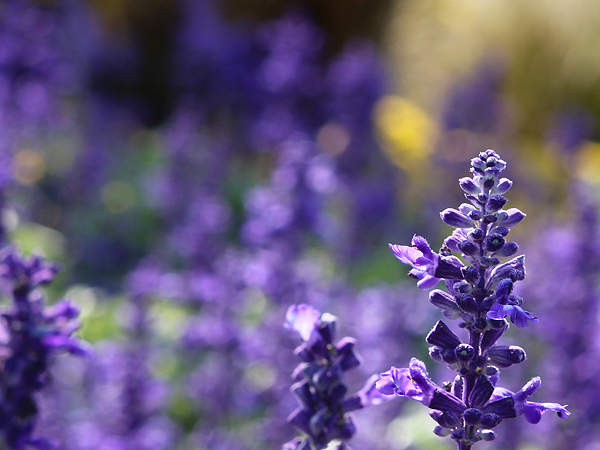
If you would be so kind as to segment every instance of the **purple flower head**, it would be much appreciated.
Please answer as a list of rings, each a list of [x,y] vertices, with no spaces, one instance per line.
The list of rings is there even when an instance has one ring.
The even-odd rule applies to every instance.
[[[423,363],[413,357],[408,368],[393,367],[381,375],[376,387],[381,394],[407,397],[422,403],[431,409],[430,415],[438,424],[433,433],[441,436],[451,436],[457,443],[459,450],[468,450],[478,441],[495,439],[491,430],[504,419],[524,414],[529,422],[536,423],[545,410],[554,410],[562,417],[569,416],[568,411],[560,404],[527,402],[527,398],[539,387],[539,379],[534,379],[518,394],[494,388],[499,377],[499,367],[504,368],[523,362],[527,355],[521,347],[495,344],[508,328],[507,316],[518,327],[527,326],[529,321],[537,321],[536,317],[521,307],[523,299],[512,292],[514,283],[525,278],[524,256],[518,256],[502,264],[500,258],[514,255],[519,249],[517,243],[505,240],[511,228],[526,216],[517,208],[503,209],[508,200],[502,195],[510,189],[512,181],[499,177],[507,165],[494,150],[487,150],[471,161],[472,178],[463,178],[458,182],[470,204],[464,202],[457,209],[447,208],[440,215],[445,223],[455,228],[451,236],[446,238],[439,254],[433,252],[424,238],[414,235],[412,246],[388,245],[397,259],[413,268],[409,274],[419,280],[418,286],[423,289],[432,288],[443,278],[448,292],[433,290],[429,297],[432,304],[442,309],[448,319],[462,319],[458,326],[468,332],[468,341],[464,341],[442,321],[438,322],[425,339],[430,344],[429,353],[432,360],[445,363],[457,372],[456,378],[442,389],[430,379]],[[466,265],[451,252],[460,253]]]
[[[0,273],[11,286],[12,304],[4,309],[2,316],[6,327],[6,341],[1,370],[3,374],[0,381],[0,396],[5,400],[0,406],[0,415],[3,419],[0,424],[0,432],[8,448],[20,449],[29,446],[40,448],[51,448],[45,445],[46,440],[32,436],[38,413],[35,395],[48,384],[49,376],[48,371],[52,354],[59,350],[65,350],[70,353],[81,355],[88,354],[87,347],[72,335],[80,325],[77,321],[78,310],[74,305],[63,299],[50,308],[46,307],[43,295],[37,288],[39,285],[49,283],[56,272],[56,266],[45,262],[41,257],[35,256],[24,258],[13,248],[4,249],[0,264]]]
[[[540,403],[527,401],[527,399],[537,391],[541,385],[541,379],[538,377],[534,377],[518,392],[513,394],[511,391],[503,388],[496,388],[492,396],[492,400],[498,400],[506,398],[512,398],[514,402],[514,408],[517,415],[524,415],[526,419],[529,423],[535,424],[539,422],[543,413],[549,410],[555,411],[560,418],[565,419],[571,414],[566,407],[556,403]]]
[[[33,255],[26,259],[21,257],[14,248],[9,247],[1,251],[0,258],[0,275],[12,283],[31,289],[37,286],[50,283],[54,278],[59,268],[56,264],[44,261],[40,256]]]
[[[345,372],[360,365],[360,360],[354,352],[356,341],[352,338],[346,336],[333,345],[336,317],[326,313],[322,315],[316,310],[308,305],[303,304],[290,307],[287,314],[287,327],[298,332],[304,341],[294,352],[303,360],[295,370],[292,376],[295,382],[291,389],[300,405],[288,418],[289,422],[308,436],[302,440],[295,440],[288,443],[288,447],[305,449],[324,448],[333,440],[347,441],[355,434],[356,429],[351,412],[371,405],[375,405],[387,400],[386,396],[375,390],[375,386],[378,376],[371,377],[360,391],[350,396],[346,396],[348,389],[343,380]]]
[[[435,276],[440,260],[440,256],[432,251],[427,241],[421,236],[415,235],[412,239],[412,246],[406,246],[394,244],[389,244],[389,247],[395,257],[405,264],[412,266],[414,268],[408,273],[418,280],[417,286],[422,289],[431,289],[442,279]]]

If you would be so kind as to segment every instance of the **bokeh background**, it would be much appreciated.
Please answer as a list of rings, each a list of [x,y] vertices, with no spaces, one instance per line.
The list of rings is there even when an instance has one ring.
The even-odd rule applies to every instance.
[[[549,414],[535,427],[517,419],[500,424],[497,441],[477,444],[481,449],[600,450],[600,334],[598,318],[600,254],[597,214],[600,197],[600,4],[591,0],[538,0],[534,2],[451,0],[95,0],[3,0],[0,4],[0,180],[3,242],[61,263],[62,273],[46,292],[50,302],[67,296],[82,308],[80,336],[94,347],[93,358],[59,357],[53,365],[53,385],[41,395],[39,434],[55,438],[64,450],[275,450],[296,434],[284,419],[297,406],[289,390],[298,338],[282,326],[288,306],[302,302],[339,316],[339,333],[356,337],[363,364],[349,378],[350,389],[358,390],[371,374],[407,364],[413,354],[427,361],[426,335],[440,315],[387,249],[387,242],[408,243],[414,233],[426,236],[435,250],[451,230],[439,220],[439,211],[463,202],[457,179],[468,175],[470,158],[491,147],[509,163],[506,175],[514,181],[509,202],[529,215],[512,233],[526,255],[528,278],[519,286],[527,308],[541,320],[524,329],[511,328],[504,342],[523,345],[529,357],[525,363],[503,371],[502,385],[517,391],[531,376],[540,375],[544,383],[534,400],[567,403],[573,415],[563,422]],[[451,449],[452,443],[430,433],[435,424],[420,405],[399,399],[355,414],[359,430],[351,445],[356,450]],[[454,375],[430,360],[427,365],[440,383]]]

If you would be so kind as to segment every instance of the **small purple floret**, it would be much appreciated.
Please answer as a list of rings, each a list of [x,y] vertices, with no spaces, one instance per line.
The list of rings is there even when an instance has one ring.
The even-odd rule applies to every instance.
[[[412,246],[406,246],[394,244],[389,244],[389,247],[395,257],[405,264],[409,265],[414,268],[409,272],[411,276],[419,280],[417,286],[424,290],[433,288],[441,279],[435,276],[439,264],[440,258],[438,254],[432,251],[427,241],[421,236],[415,235],[412,240]]]

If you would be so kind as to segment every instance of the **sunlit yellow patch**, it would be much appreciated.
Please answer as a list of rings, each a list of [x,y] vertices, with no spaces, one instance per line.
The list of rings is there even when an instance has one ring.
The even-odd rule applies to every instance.
[[[128,183],[116,180],[109,182],[102,187],[101,194],[102,200],[109,212],[116,213],[124,212],[130,209],[133,205],[136,199],[136,193],[133,187]]]
[[[429,158],[433,148],[433,143],[437,134],[437,128],[435,123],[426,111],[410,100],[397,96],[387,96],[378,102],[375,109],[375,120],[378,132],[383,141],[385,150],[392,161],[399,166],[407,170]]]
[[[31,185],[36,183],[43,178],[46,171],[46,165],[43,156],[37,151],[26,149],[24,149],[17,152],[14,157],[13,164],[13,170],[16,180],[22,184]]]
[[[588,142],[581,147],[578,154],[576,169],[576,173],[578,177],[585,181],[596,185],[600,185],[600,143],[592,142]]]

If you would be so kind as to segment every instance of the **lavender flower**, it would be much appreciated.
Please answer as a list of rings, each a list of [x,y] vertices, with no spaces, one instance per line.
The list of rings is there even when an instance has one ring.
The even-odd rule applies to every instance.
[[[431,380],[423,362],[413,357],[408,368],[392,368],[381,375],[376,387],[383,394],[410,398],[432,409],[430,415],[438,424],[433,433],[442,436],[450,435],[456,442],[459,450],[467,450],[478,441],[495,439],[492,429],[504,419],[523,415],[531,423],[537,423],[544,412],[551,409],[564,419],[570,414],[565,407],[555,403],[536,403],[527,400],[541,385],[540,377],[533,378],[521,391],[515,393],[496,386],[500,369],[526,360],[525,350],[517,346],[495,345],[509,326],[506,317],[519,327],[526,327],[530,321],[537,321],[534,315],[522,308],[522,298],[513,293],[513,284],[525,278],[524,256],[518,256],[504,263],[499,258],[514,255],[518,250],[518,244],[505,240],[511,228],[526,216],[517,208],[503,209],[508,200],[502,195],[510,189],[512,182],[500,176],[507,164],[492,150],[487,150],[471,161],[472,178],[462,178],[459,183],[470,203],[464,203],[457,209],[446,209],[440,215],[443,221],[456,229],[445,241],[439,254],[432,251],[426,240],[418,235],[413,238],[412,247],[390,244],[390,249],[401,262],[413,266],[410,275],[418,279],[418,286],[423,289],[431,289],[443,278],[449,291],[433,290],[429,300],[450,319],[462,319],[459,326],[469,332],[469,340],[465,344],[442,320],[438,322],[427,336],[430,356],[436,361],[445,363],[458,372],[455,380],[443,388]],[[451,252],[461,253],[461,258],[469,264],[464,265]]]
[[[2,314],[6,328],[6,341],[2,343],[6,354],[0,374],[0,394],[4,400],[0,405],[0,432],[7,448],[20,450],[29,446],[40,449],[53,449],[53,444],[46,439],[33,437],[33,431],[37,420],[38,410],[34,395],[48,384],[50,357],[59,350],[78,355],[84,355],[88,353],[84,344],[71,335],[80,326],[76,320],[78,309],[66,300],[62,300],[51,307],[45,307],[43,296],[36,288],[51,282],[57,271],[56,266],[48,263],[36,256],[24,259],[13,248],[3,250],[0,261],[0,274],[8,283],[12,292],[13,305]]]
[[[375,388],[375,383],[378,377],[371,377],[359,392],[348,397],[346,396],[348,389],[343,380],[345,372],[358,366],[360,361],[354,351],[356,340],[347,336],[334,344],[337,324],[337,318],[328,313],[322,314],[308,304],[291,305],[287,313],[287,327],[298,332],[304,342],[294,352],[303,360],[293,373],[294,384],[292,390],[300,405],[288,418],[289,422],[306,434],[306,438],[296,438],[284,445],[283,450],[306,450],[325,449],[331,441],[341,441],[335,448],[340,450],[349,448],[344,443],[356,433],[356,427],[350,412],[371,405],[380,403],[386,399],[386,393],[380,393]]]

